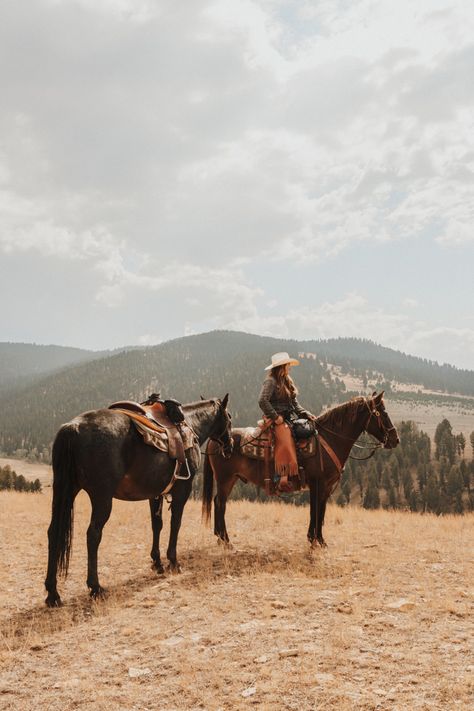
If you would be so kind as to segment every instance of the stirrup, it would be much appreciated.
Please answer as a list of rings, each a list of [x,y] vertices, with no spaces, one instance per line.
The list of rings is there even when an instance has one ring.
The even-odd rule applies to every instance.
[[[177,460],[175,470],[173,475],[175,480],[183,480],[187,481],[187,480],[191,479],[192,475],[189,465],[188,461],[186,458],[184,463],[186,466],[187,471],[187,475],[182,476],[178,473],[181,469],[181,463]]]

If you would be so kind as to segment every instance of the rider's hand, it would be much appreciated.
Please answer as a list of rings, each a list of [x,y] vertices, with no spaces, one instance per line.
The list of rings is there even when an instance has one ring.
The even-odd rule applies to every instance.
[[[315,415],[311,413],[308,413],[308,414],[307,418],[311,421],[316,421],[316,419],[317,419]]]
[[[282,416],[280,414],[274,421],[276,425],[280,425],[283,424],[284,420]]]

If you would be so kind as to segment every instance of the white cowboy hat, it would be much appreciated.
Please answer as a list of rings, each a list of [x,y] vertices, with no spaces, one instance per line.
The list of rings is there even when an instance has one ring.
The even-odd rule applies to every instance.
[[[287,352],[280,352],[275,354],[271,358],[271,365],[267,366],[264,370],[270,370],[276,367],[281,366],[286,364],[295,365],[299,365],[299,361],[297,359],[291,358]]]

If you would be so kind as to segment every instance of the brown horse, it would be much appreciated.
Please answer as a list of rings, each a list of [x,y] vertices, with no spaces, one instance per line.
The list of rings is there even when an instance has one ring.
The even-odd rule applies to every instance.
[[[61,427],[55,438],[52,455],[54,479],[51,523],[48,530],[48,567],[45,585],[48,593],[46,604],[51,607],[62,605],[57,589],[57,571],[67,574],[72,543],[74,498],[82,488],[90,497],[92,508],[90,524],[87,533],[88,568],[87,583],[92,597],[102,596],[104,590],[98,582],[97,557],[103,529],[111,514],[113,498],[130,501],[149,500],[153,535],[151,554],[154,566],[158,573],[163,572],[159,547],[159,539],[162,526],[162,494],[171,482],[176,463],[166,453],[144,443],[131,419],[125,413],[112,409],[102,409],[84,413]],[[185,420],[194,432],[196,440],[190,459],[192,477],[177,479],[171,490],[171,527],[167,556],[172,570],[180,571],[176,550],[183,509],[192,489],[192,478],[199,464],[200,448],[208,438],[214,440],[225,456],[230,456],[232,449],[230,414],[227,410],[228,394],[222,400],[214,399],[183,405]]]
[[[335,488],[340,478],[342,469],[356,440],[365,431],[375,437],[383,448],[392,449],[398,445],[399,437],[385,409],[382,392],[369,398],[360,397],[333,408],[319,416],[316,421],[317,430],[330,448],[318,451],[316,456],[304,460],[304,470],[310,493],[310,522],[307,536],[311,544],[317,542],[322,546],[326,545],[322,533],[327,500]],[[260,488],[264,486],[264,468],[261,461],[245,457],[240,450],[240,441],[244,429],[233,429],[234,449],[232,456],[226,460],[217,456],[219,450],[217,444],[208,442],[204,464],[203,487],[203,519],[209,521],[212,506],[213,480],[216,480],[217,492],[214,498],[214,533],[222,542],[229,543],[225,520],[226,502],[237,479],[254,484]],[[330,449],[336,457],[331,456]]]

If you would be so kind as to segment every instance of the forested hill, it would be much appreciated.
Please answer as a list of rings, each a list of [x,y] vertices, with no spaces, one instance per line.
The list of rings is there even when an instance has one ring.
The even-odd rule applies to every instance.
[[[257,398],[264,375],[263,369],[273,352],[287,348],[295,352],[297,344],[238,333],[213,332],[208,334],[186,337],[152,347],[122,353],[69,368],[49,376],[2,399],[0,414],[0,451],[8,455],[15,453],[17,457],[26,453],[41,454],[44,449],[49,447],[56,431],[61,424],[82,411],[106,406],[115,400],[124,399],[142,400],[151,392],[159,391],[165,397],[174,397],[183,402],[193,401],[201,397],[221,396],[230,391],[230,407],[236,424],[253,424],[260,415],[257,403]],[[344,398],[344,387],[341,382],[330,378],[325,365],[316,360],[304,360],[298,371],[298,385],[304,394],[304,404],[318,412],[326,405]]]
[[[370,342],[351,339],[300,342],[226,331],[215,331],[210,333],[184,337],[152,347],[133,349],[63,369],[9,393],[4,393],[0,410],[0,452],[21,456],[28,454],[47,459],[53,437],[59,426],[80,412],[106,406],[113,401],[123,399],[141,400],[151,392],[159,391],[165,397],[174,397],[184,402],[212,396],[221,396],[230,391],[230,405],[236,425],[253,424],[260,415],[257,403],[258,393],[265,374],[263,369],[269,362],[271,354],[280,351],[313,353],[317,356],[301,358],[301,365],[295,373],[303,405],[318,413],[324,407],[348,398],[344,384],[330,372],[335,363],[347,371],[373,370],[379,374],[372,382],[394,378],[402,382],[416,382],[435,389],[436,377],[441,372],[446,391],[474,393],[474,373],[435,364],[382,348]]]
[[[71,365],[98,358],[98,354],[92,351],[82,349],[50,345],[43,345],[2,342],[0,346],[0,391],[31,381],[37,377]]]
[[[352,338],[328,339],[330,340],[300,342],[298,345],[301,350],[315,351],[320,357],[340,366],[347,372],[353,370],[359,373],[370,371],[382,373],[386,381],[397,381],[401,383],[415,383],[423,386],[428,389],[449,393],[457,393],[470,396],[474,395],[474,370],[459,369],[449,364],[438,364],[437,362],[405,354],[399,351],[384,347],[368,340]]]

